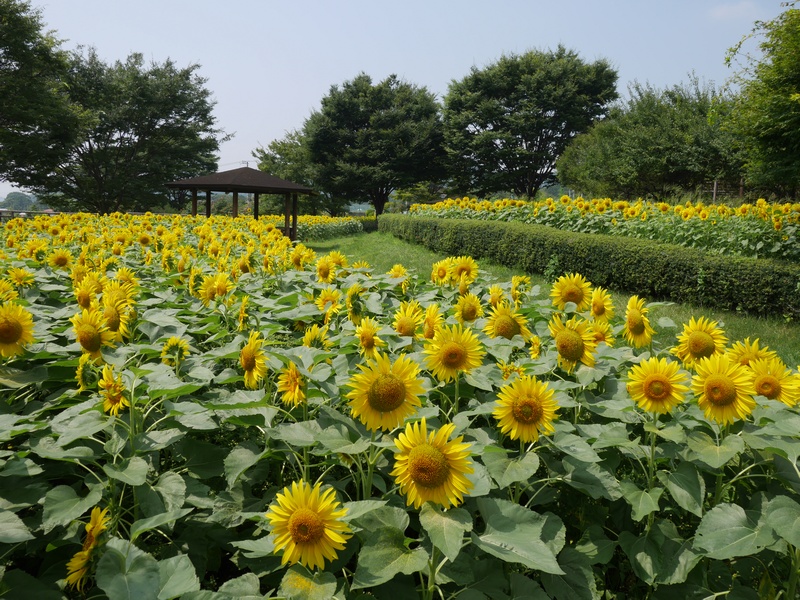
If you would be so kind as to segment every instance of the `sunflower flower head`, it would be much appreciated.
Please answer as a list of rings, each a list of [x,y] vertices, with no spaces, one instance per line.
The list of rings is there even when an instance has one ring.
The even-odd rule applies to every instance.
[[[795,406],[800,398],[800,375],[794,373],[786,367],[782,360],[776,356],[772,358],[762,358],[751,361],[748,367],[752,370],[754,377],[754,386],[756,394],[760,395],[772,400],[777,400],[789,406]]]
[[[679,363],[668,360],[664,358],[651,357],[632,367],[627,374],[628,381],[627,388],[629,394],[642,410],[661,414],[670,412],[679,404],[684,401],[685,397],[689,390],[687,375],[679,370]]]
[[[565,322],[559,314],[554,314],[549,324],[549,329],[558,352],[558,364],[568,373],[572,372],[579,362],[591,367],[595,364],[594,352],[597,345],[591,325],[586,320],[574,316]]]
[[[754,376],[751,369],[733,361],[723,354],[713,354],[708,357],[702,358],[695,363],[695,374],[692,379],[691,389],[697,398],[699,407],[703,410],[706,418],[723,425],[731,423],[738,419],[745,419],[752,411],[755,406],[755,401],[753,397],[756,393],[754,386]]]
[[[34,342],[33,330],[33,318],[30,312],[22,306],[12,301],[6,301],[0,307],[0,356],[8,358],[22,353],[27,345]]]
[[[121,410],[131,405],[125,395],[125,387],[123,383],[121,374],[115,376],[112,365],[106,364],[103,367],[102,376],[97,384],[101,389],[101,396],[103,399],[103,410],[113,416],[118,416]]]
[[[558,405],[554,398],[554,392],[547,383],[531,376],[523,375],[500,389],[493,414],[503,434],[508,436],[513,440],[519,439],[526,443],[534,442],[538,439],[540,434],[550,434],[554,432],[552,423],[556,416]]]
[[[422,323],[424,318],[424,314],[420,305],[415,299],[410,301],[402,301],[396,313],[395,311],[393,326],[398,335],[406,337],[416,338],[417,332]]]
[[[447,382],[455,379],[460,372],[468,372],[480,366],[485,355],[485,351],[480,341],[470,328],[464,328],[460,324],[449,326],[445,325],[438,330],[432,339],[427,341],[424,351],[426,358],[426,365],[438,380]]]
[[[289,406],[298,406],[306,401],[305,384],[305,380],[294,363],[291,363],[282,370],[278,378],[277,387],[277,391],[282,394],[282,402]]]
[[[256,389],[266,374],[266,358],[262,348],[263,342],[258,331],[251,331],[247,342],[240,352],[240,364],[244,372],[244,376],[245,386],[250,389]]]
[[[106,324],[103,312],[96,306],[92,306],[91,308],[82,310],[71,318],[77,342],[81,345],[83,352],[89,354],[96,359],[100,357],[102,347],[114,345],[115,333],[110,330]]]
[[[751,342],[749,337],[742,341],[735,341],[727,351],[729,358],[733,361],[748,366],[752,361],[760,359],[768,359],[777,358],[777,353],[766,346],[761,346],[758,337]]]
[[[359,352],[364,356],[368,358],[375,358],[378,349],[386,344],[378,335],[380,327],[376,321],[370,317],[364,317],[356,328],[355,334],[359,341]]]
[[[511,340],[514,336],[519,335],[527,342],[533,335],[527,326],[526,319],[520,314],[516,312],[512,306],[506,302],[501,302],[490,310],[483,332],[492,338],[502,337]]]
[[[626,340],[635,348],[640,348],[650,344],[655,331],[651,326],[647,314],[649,310],[645,305],[645,301],[635,295],[630,297],[626,308],[625,323],[623,329],[623,334]]]
[[[176,336],[171,336],[164,344],[160,354],[162,363],[175,367],[179,366],[188,356],[190,352],[188,341]]]
[[[473,322],[478,318],[483,316],[484,312],[479,298],[474,293],[468,293],[460,296],[455,306],[455,317],[462,325]]]
[[[671,353],[679,358],[687,368],[692,368],[699,359],[708,357],[714,354],[724,353],[728,340],[721,328],[719,328],[716,321],[711,321],[703,317],[696,319],[692,317],[689,323],[684,325],[683,331],[678,338],[678,345],[671,349]]]
[[[436,303],[432,303],[426,307],[422,325],[422,334],[425,339],[432,339],[438,330],[444,323],[444,317],[440,311],[440,306]]]
[[[567,303],[573,303],[577,306],[576,311],[583,311],[590,307],[591,301],[591,283],[585,279],[582,275],[575,273],[571,273],[562,276],[557,279],[552,288],[550,296],[551,296],[553,305],[562,311],[566,308]]]
[[[89,575],[89,564],[93,553],[100,541],[100,535],[106,530],[109,521],[108,508],[102,510],[98,507],[93,507],[89,523],[85,526],[86,536],[81,550],[77,552],[67,564],[67,574],[66,581],[67,585],[79,591],[83,590]]]
[[[590,303],[592,320],[596,322],[607,322],[614,318],[615,312],[612,298],[608,290],[598,286],[593,289]]]

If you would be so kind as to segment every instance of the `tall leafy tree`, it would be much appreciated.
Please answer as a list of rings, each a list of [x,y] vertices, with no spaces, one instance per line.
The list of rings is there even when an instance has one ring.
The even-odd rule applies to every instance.
[[[67,79],[71,100],[81,107],[81,129],[77,141],[70,147],[68,156],[52,170],[39,169],[29,187],[52,206],[104,212],[127,210],[145,210],[164,204],[170,200],[164,184],[169,181],[208,172],[215,168],[221,133],[214,125],[210,93],[204,86],[205,80],[197,74],[198,65],[179,68],[171,61],[146,65],[141,54],[131,54],[126,61],[106,65],[91,48],[87,53],[74,53]],[[177,203],[186,200],[171,197]]]
[[[633,198],[641,196],[656,198],[693,191],[717,181],[729,188],[737,189],[741,175],[742,161],[737,140],[724,127],[730,108],[730,100],[721,96],[711,84],[704,84],[692,76],[689,82],[662,89],[634,82],[629,88],[628,100],[614,107],[607,118],[598,122],[587,132],[576,137],[557,161],[558,180],[562,183],[588,195]]]
[[[304,129],[310,158],[315,170],[316,188],[349,201],[370,201],[380,216],[392,191],[424,180],[437,179],[443,175],[443,134],[439,107],[434,96],[427,89],[404,82],[393,75],[374,85],[371,77],[362,73],[341,86],[333,85],[328,95],[322,99],[320,110],[313,113],[305,122]]]
[[[761,56],[757,59],[751,57],[734,79],[740,84],[740,91],[733,115],[733,129],[742,135],[748,151],[748,180],[754,187],[765,188],[783,195],[797,195],[800,190],[800,10],[793,6],[797,3],[793,2],[780,16],[768,22],[758,23],[752,35],[764,35],[760,44]],[[736,46],[727,59],[732,60],[741,47]]]
[[[593,121],[605,115],[608,103],[617,97],[616,87],[617,73],[605,60],[586,63],[574,52],[560,46],[554,51],[531,51],[521,55],[509,55],[482,69],[474,67],[464,79],[451,82],[444,103],[444,119],[446,142],[454,183],[465,191],[480,193],[511,192],[530,197],[552,177],[556,160],[573,137],[587,130]]]
[[[64,159],[77,134],[79,121],[77,109],[70,100],[64,80],[68,67],[68,54],[60,49],[58,40],[43,31],[40,12],[31,8],[30,2],[15,0],[0,0],[0,178],[28,188],[39,169],[49,172]]]

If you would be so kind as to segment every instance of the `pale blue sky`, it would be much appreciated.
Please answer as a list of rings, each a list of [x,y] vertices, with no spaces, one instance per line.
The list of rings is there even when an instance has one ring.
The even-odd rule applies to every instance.
[[[366,71],[376,81],[394,73],[443,97],[451,80],[463,78],[472,66],[483,67],[505,54],[554,48],[560,43],[589,61],[604,57],[619,71],[619,93],[624,94],[629,82],[636,80],[663,87],[687,81],[689,72],[720,86],[732,73],[724,64],[725,51],[749,32],[756,20],[769,20],[782,12],[780,0],[498,0],[405,0],[392,3],[376,0],[30,0],[41,11],[47,29],[55,30],[68,50],[80,45],[95,47],[100,57],[110,63],[137,51],[157,63],[171,57],[180,67],[197,62],[217,103],[214,112],[219,127],[236,136],[221,146],[219,169],[237,168],[252,158],[251,151],[299,127],[331,87]],[[0,197],[14,188],[0,181]]]

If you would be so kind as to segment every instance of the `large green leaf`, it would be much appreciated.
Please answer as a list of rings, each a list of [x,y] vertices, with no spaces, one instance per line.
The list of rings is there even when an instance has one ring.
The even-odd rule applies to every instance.
[[[194,402],[180,402],[174,403],[170,401],[165,401],[164,406],[169,410],[169,415],[182,425],[190,429],[203,430],[214,430],[218,428],[217,423],[211,418],[212,413],[209,409]]]
[[[158,600],[169,600],[200,589],[200,582],[193,564],[187,555],[181,554],[158,562],[159,574],[159,587]]]
[[[25,541],[34,538],[27,526],[24,523],[15,513],[6,510],[0,509],[0,543],[9,544],[13,544]]]
[[[606,536],[602,527],[598,523],[590,526],[584,531],[582,536],[574,548],[586,557],[590,564],[607,564],[613,557],[617,544]]]
[[[623,531],[619,538],[619,543],[627,556],[636,575],[650,586],[654,583],[667,584],[682,583],[703,556],[693,549],[691,541],[682,539],[671,521],[660,520],[655,522],[649,531],[638,537],[629,531]]]
[[[358,557],[358,563],[353,582],[352,589],[361,589],[373,587],[389,581],[399,573],[409,575],[427,569],[429,557],[427,552],[421,546],[410,550],[406,544],[406,539],[402,531],[396,528],[384,527],[367,536]]]
[[[179,475],[171,471],[167,471],[162,473],[154,488],[160,495],[163,500],[165,506],[168,511],[176,510],[183,506],[186,496],[186,484],[183,478]]]
[[[705,493],[705,481],[696,467],[691,462],[681,462],[676,469],[669,472],[659,471],[658,478],[667,488],[671,496],[680,507],[697,516],[702,518]]]
[[[120,464],[107,464],[103,466],[104,472],[111,478],[116,479],[133,486],[143,485],[145,483],[149,467],[147,462],[140,457],[134,456],[121,462]]]
[[[779,496],[770,500],[765,509],[766,517],[766,522],[775,532],[780,537],[796,548],[800,548],[800,504],[787,496]]]
[[[102,556],[98,562],[95,573],[97,585],[102,590],[111,598],[118,600],[140,600],[146,598],[158,598],[160,589],[161,576],[158,562],[150,555],[129,542],[118,538],[111,538],[102,549]]]
[[[632,517],[635,521],[639,521],[649,514],[659,509],[659,499],[664,490],[663,488],[655,488],[649,491],[640,489],[636,484],[628,480],[621,480],[619,485],[625,499],[632,506]]]
[[[232,450],[224,460],[224,466],[228,487],[231,488],[238,478],[249,468],[256,464],[262,458],[263,453],[256,448],[254,444],[238,446]]]
[[[687,443],[690,449],[694,452],[698,459],[705,463],[713,468],[720,468],[745,449],[745,444],[743,439],[736,435],[727,435],[719,445],[708,435],[699,431],[694,431],[687,437]]]
[[[756,554],[774,541],[772,529],[759,521],[760,515],[753,511],[746,511],[741,506],[733,504],[720,504],[705,514],[696,531],[695,547],[709,557],[721,560]]]
[[[466,510],[459,508],[451,508],[447,510],[443,510],[429,502],[423,505],[419,515],[421,524],[430,537],[433,544],[443,552],[451,562],[455,560],[462,548],[464,533],[472,531],[472,519]]]
[[[57,441],[58,445],[62,446],[66,446],[75,440],[91,438],[94,434],[108,427],[114,418],[110,417],[98,410],[90,410],[73,416],[72,418],[58,421],[54,419],[51,425],[54,432],[58,434]]]
[[[585,492],[595,499],[603,497],[611,501],[619,499],[622,495],[619,483],[611,472],[597,463],[586,463],[571,456],[565,456],[562,461],[567,473],[564,479],[571,486]]]
[[[545,573],[541,575],[542,583],[548,595],[557,600],[593,600],[598,597],[594,575],[589,561],[586,556],[570,547],[565,547],[558,557],[558,564],[564,570],[564,575]]]
[[[516,482],[526,481],[534,475],[539,467],[539,458],[534,452],[528,452],[518,458],[508,458],[508,453],[505,449],[491,445],[484,448],[481,458],[489,473],[496,482],[500,488],[505,488]]]
[[[332,573],[321,571],[311,573],[303,567],[295,565],[287,570],[282,580],[278,591],[279,595],[284,597],[288,600],[327,600],[334,597],[337,587],[336,576]]]
[[[149,518],[136,520],[131,526],[130,531],[130,536],[131,542],[135,542],[141,534],[164,525],[171,525],[177,520],[192,512],[193,508],[187,508],[166,512]]]
[[[42,523],[42,527],[45,534],[57,526],[63,526],[78,518],[100,501],[103,491],[103,486],[99,484],[89,485],[89,493],[84,497],[80,497],[72,487],[63,485],[55,487],[46,494],[44,502]]]

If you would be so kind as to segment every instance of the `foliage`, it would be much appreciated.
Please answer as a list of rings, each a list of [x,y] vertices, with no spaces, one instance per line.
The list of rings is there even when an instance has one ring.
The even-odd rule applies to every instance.
[[[410,186],[420,181],[440,178],[443,169],[442,128],[438,105],[433,94],[426,89],[400,80],[393,75],[374,85],[371,77],[363,73],[340,86],[334,85],[322,100],[320,110],[313,113],[305,122],[303,132],[315,174],[315,183],[318,188],[337,198],[358,202],[368,199],[375,207],[376,215],[380,216],[392,190]]]
[[[607,118],[594,124],[589,131],[574,138],[557,162],[558,179],[563,184],[594,196],[627,198],[646,197],[658,200],[687,191],[694,191],[717,180],[721,186],[738,190],[742,169],[742,161],[735,137],[723,127],[730,100],[720,96],[711,83],[703,86],[695,76],[687,83],[660,90],[646,84],[634,83],[629,88],[629,98],[612,109]]]
[[[4,209],[22,211],[32,210],[35,204],[35,200],[23,193],[19,192],[10,192],[5,198],[0,206]]]
[[[443,219],[389,215],[379,225],[379,229],[446,254],[460,252],[532,273],[543,273],[554,261],[557,265],[556,274],[579,271],[598,285],[614,289],[633,291],[647,297],[762,315],[781,314],[791,318],[800,317],[800,303],[797,292],[797,283],[800,279],[800,266],[771,260],[710,255],[699,250],[649,241],[608,235],[575,233],[538,225],[508,222]]]
[[[606,113],[608,103],[616,98],[616,72],[604,59],[587,64],[574,52],[559,46],[556,51],[533,51],[520,55],[509,55],[482,69],[473,67],[469,75],[458,81],[452,81],[444,101],[444,119],[446,142],[454,185],[464,192],[476,193],[509,192],[532,198],[537,190],[552,179],[556,160],[574,136],[587,130],[594,121]]]
[[[82,593],[90,597],[133,598],[277,597],[290,598],[436,597],[551,598],[753,596],[765,588],[792,598],[797,590],[800,547],[796,434],[800,418],[796,407],[757,395],[753,414],[724,428],[706,417],[691,396],[661,417],[640,410],[626,389],[629,371],[652,357],[670,357],[669,347],[631,348],[620,339],[596,347],[593,367],[582,365],[569,374],[558,366],[558,346],[547,326],[553,317],[585,318],[569,303],[556,312],[545,290],[517,281],[495,282],[540,341],[537,354],[522,336],[490,338],[483,317],[468,326],[485,350],[479,365],[449,382],[438,382],[424,365],[428,341],[398,336],[390,323],[401,302],[439,303],[449,326],[460,294],[454,281],[434,286],[427,273],[403,278],[340,264],[331,283],[321,282],[313,261],[293,266],[297,250],[264,222],[242,219],[114,215],[103,218],[90,215],[14,220],[2,235],[20,243],[8,248],[1,267],[30,270],[37,285],[20,286],[17,304],[33,314],[36,340],[21,355],[3,359],[2,372],[0,545],[3,551],[2,592],[12,596],[80,595],[66,586],[67,564],[89,551]],[[472,472],[463,505],[444,510],[429,501],[416,510],[399,494],[392,475],[400,429],[370,432],[351,413],[347,397],[353,376],[367,367],[350,310],[322,311],[316,300],[336,289],[342,296],[357,283],[361,288],[360,316],[377,320],[388,357],[421,365],[422,405],[410,420],[454,429],[469,449]],[[299,479],[334,491],[352,535],[322,570],[282,564],[266,514],[280,491]],[[48,265],[48,251],[69,250],[86,276],[103,281],[97,300],[103,303],[125,267],[135,274],[128,334],[111,347],[103,347],[99,364],[85,363],[80,391],[74,376],[82,352],[69,321],[78,309],[70,270]],[[551,430],[524,444],[501,434],[494,414],[501,390],[525,373],[546,383],[559,407]],[[253,389],[245,387],[240,356],[249,331],[262,333],[266,375]],[[94,374],[103,369],[119,374],[129,406],[115,416],[107,412]],[[278,375],[292,362],[301,373],[305,400],[295,406],[282,402]],[[323,321],[331,349],[306,347],[302,329]],[[470,288],[488,308],[488,282],[477,272]],[[188,354],[162,354],[162,347],[173,337],[185,340]],[[230,284],[212,295],[197,280],[224,276]],[[99,527],[99,508],[108,509],[108,521]],[[612,329],[625,326],[620,306]],[[235,268],[249,252],[251,269]]]
[[[17,0],[0,0],[0,177],[23,187],[29,187],[35,171],[41,169],[48,173],[64,160],[78,133],[78,110],[69,96],[64,80],[68,67],[68,55],[59,48],[59,41],[42,30],[41,12],[31,8],[30,2]]]

